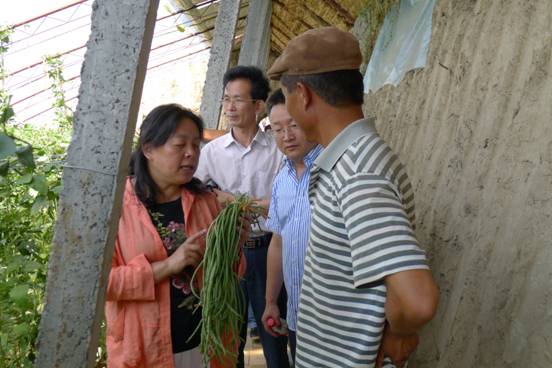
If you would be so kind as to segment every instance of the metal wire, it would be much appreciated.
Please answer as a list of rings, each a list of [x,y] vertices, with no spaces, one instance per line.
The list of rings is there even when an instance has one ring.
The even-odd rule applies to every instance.
[[[30,35],[13,42],[9,45],[16,45],[40,35],[46,34],[90,16],[86,15],[75,18],[80,6],[88,2],[85,0],[80,0],[73,3],[19,23],[12,27],[18,31]],[[173,24],[179,23],[187,27],[204,27],[217,17],[217,12],[211,12],[213,4],[218,3],[220,0],[206,0],[189,7],[158,18],[157,22],[176,16]],[[202,37],[201,41],[195,42],[198,37],[214,30],[214,24],[202,30],[185,36],[176,40],[172,40],[156,46],[151,49],[150,62],[160,59],[184,49],[194,48],[206,43],[210,43],[211,39]],[[169,60],[162,60],[157,64],[146,69],[149,71],[156,71],[182,60],[202,53],[210,49],[210,45]],[[52,16],[72,7],[75,7],[67,21],[62,24],[56,25],[45,30],[41,29],[47,18],[63,21]],[[46,77],[48,73],[44,72],[38,76],[36,75],[18,82],[11,86],[9,90],[17,90],[30,85]],[[49,90],[49,88],[45,88],[26,96],[16,101],[11,105],[20,105],[31,100]],[[43,59],[10,73],[6,77],[12,77],[23,72],[28,71],[44,63]],[[71,82],[71,89],[65,85],[64,92],[72,91],[80,85],[80,75],[75,75],[64,82]],[[200,15],[179,22],[178,16],[194,9],[199,9]],[[173,26],[167,26],[170,30],[166,32],[161,32],[154,34],[154,40],[180,31]],[[18,115],[52,99],[48,98],[31,104],[18,111]],[[41,21],[32,32],[26,32],[20,27],[37,21]],[[62,56],[66,56],[85,48],[86,44],[58,54]],[[53,109],[53,106],[22,120],[29,121]],[[83,55],[73,55],[79,59],[63,67],[66,69],[82,62]],[[41,44],[69,33],[64,32],[40,41]],[[9,52],[6,56],[10,56],[32,47],[32,45]],[[243,16],[239,18],[237,30],[243,25],[243,20],[247,17]],[[183,46],[176,48],[170,47],[179,44],[186,40],[191,40]],[[70,32],[89,26],[89,23],[73,28]],[[66,103],[78,99],[78,94],[70,98],[66,99]],[[172,49],[164,52],[157,57],[160,50],[168,47]],[[244,1],[240,7],[248,6],[249,2]]]

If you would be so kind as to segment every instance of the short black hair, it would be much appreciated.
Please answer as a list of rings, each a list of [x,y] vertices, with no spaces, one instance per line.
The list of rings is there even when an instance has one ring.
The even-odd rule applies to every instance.
[[[335,107],[355,105],[362,105],[364,96],[363,77],[359,70],[340,70],[328,72],[306,75],[288,75],[284,74],[281,78],[280,82],[291,92],[295,89],[296,84],[300,82],[308,86],[327,103]]]
[[[144,154],[143,149],[146,144],[156,147],[163,146],[174,133],[183,119],[189,119],[195,124],[201,137],[203,138],[204,124],[201,118],[192,111],[177,104],[168,104],[158,106],[151,111],[145,118],[140,128],[139,138],[129,164],[129,174],[134,177],[134,189],[137,196],[146,207],[149,207],[155,203],[155,197],[159,189],[157,185],[151,176],[148,169],[148,161]],[[205,188],[199,179],[194,178],[188,183],[183,185],[183,187],[194,193],[199,194],[203,192]]]
[[[284,104],[285,104],[285,97],[283,93],[281,88],[279,88],[273,92],[268,98],[266,102],[266,106],[267,114],[269,115],[273,107],[277,105]]]
[[[251,85],[251,98],[254,100],[259,100],[266,101],[267,98],[270,91],[270,87],[269,82],[262,70],[254,66],[243,66],[239,65],[230,69],[224,74],[223,81],[224,89],[228,82],[240,79],[245,79],[250,81]]]

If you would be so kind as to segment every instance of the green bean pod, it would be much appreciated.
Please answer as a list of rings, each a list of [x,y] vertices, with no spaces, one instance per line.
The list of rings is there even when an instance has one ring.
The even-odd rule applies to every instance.
[[[240,329],[243,322],[244,314],[243,297],[235,267],[240,258],[241,252],[241,246],[238,242],[240,238],[239,230],[242,226],[242,218],[246,215],[254,214],[256,209],[249,198],[243,195],[238,197],[221,211],[209,228],[206,239],[207,245],[203,259],[193,274],[191,285],[195,285],[195,279],[199,269],[203,269],[203,285],[200,292],[192,288],[193,294],[200,300],[199,304],[202,308],[202,319],[193,336],[201,329],[201,336],[200,349],[203,356],[204,367],[208,367],[210,361],[215,358],[224,359],[237,357],[236,349],[240,342]]]

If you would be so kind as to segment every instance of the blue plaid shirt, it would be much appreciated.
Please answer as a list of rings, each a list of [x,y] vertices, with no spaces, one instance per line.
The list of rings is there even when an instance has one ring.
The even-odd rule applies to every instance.
[[[286,318],[289,330],[296,331],[297,317],[300,291],[308,242],[311,216],[308,192],[310,177],[310,170],[315,160],[322,151],[322,146],[316,146],[304,157],[305,170],[299,179],[291,161],[286,158],[283,167],[274,179],[267,224],[268,229],[282,237],[282,256],[284,283],[288,297]]]

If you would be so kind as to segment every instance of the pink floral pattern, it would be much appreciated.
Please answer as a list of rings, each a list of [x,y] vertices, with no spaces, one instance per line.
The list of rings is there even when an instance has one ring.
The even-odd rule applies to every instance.
[[[162,215],[158,213],[151,212],[150,214],[161,238],[168,255],[169,256],[173,254],[179,246],[183,244],[186,240],[185,228],[184,224],[171,221],[166,228],[164,227],[159,219]],[[178,275],[171,277],[171,285],[182,291],[183,294],[189,296],[189,298],[195,298],[191,291],[191,280],[194,270],[186,268]],[[196,303],[185,303],[191,305]],[[195,289],[197,290],[197,285],[195,285]]]

